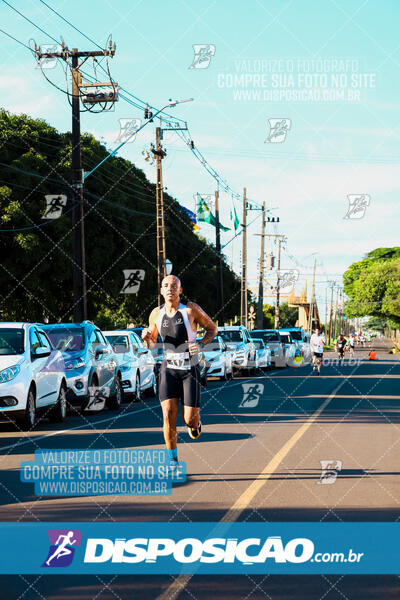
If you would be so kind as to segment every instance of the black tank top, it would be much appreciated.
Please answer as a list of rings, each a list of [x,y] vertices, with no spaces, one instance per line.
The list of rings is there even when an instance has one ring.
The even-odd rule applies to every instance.
[[[166,314],[165,305],[161,307],[159,315],[157,319],[157,328],[164,344],[171,349],[177,349],[178,347],[180,352],[188,351],[186,341],[195,341],[196,337],[196,332],[193,331],[190,325],[187,313],[187,306],[181,303],[178,308],[177,312],[171,317]]]

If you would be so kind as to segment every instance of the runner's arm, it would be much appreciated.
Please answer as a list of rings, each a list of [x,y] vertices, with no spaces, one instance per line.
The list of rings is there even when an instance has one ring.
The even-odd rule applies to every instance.
[[[142,338],[146,346],[150,349],[154,348],[156,345],[158,333],[158,329],[156,324],[156,320],[158,316],[159,312],[159,306],[151,312],[149,319],[149,327],[144,329],[142,333]]]
[[[209,316],[202,310],[200,306],[195,303],[190,303],[190,308],[194,317],[195,323],[199,324],[206,332],[204,336],[201,341],[205,345],[209,344],[216,336],[218,332],[218,328]]]

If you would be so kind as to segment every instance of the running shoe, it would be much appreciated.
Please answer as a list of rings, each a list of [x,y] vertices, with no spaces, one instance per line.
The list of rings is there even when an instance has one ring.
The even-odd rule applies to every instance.
[[[201,423],[200,421],[197,427],[198,428],[192,428],[188,427],[188,432],[189,436],[193,439],[197,439],[200,437],[202,429]]]
[[[179,466],[178,459],[176,458],[172,458],[169,463],[169,472],[173,475],[174,475]]]

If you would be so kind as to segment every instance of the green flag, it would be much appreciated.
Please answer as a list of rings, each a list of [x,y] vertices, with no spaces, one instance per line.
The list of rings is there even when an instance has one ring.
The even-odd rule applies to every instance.
[[[233,200],[233,196],[231,199],[232,207],[231,205],[230,218],[232,222],[233,220],[233,224],[235,232],[236,234],[236,232],[239,227],[239,219],[237,215],[235,206]]]
[[[211,212],[207,204],[203,198],[197,192],[197,222],[201,221],[206,222],[216,227],[216,221],[214,216]],[[231,228],[224,227],[220,222],[220,229],[223,231],[227,231]]]

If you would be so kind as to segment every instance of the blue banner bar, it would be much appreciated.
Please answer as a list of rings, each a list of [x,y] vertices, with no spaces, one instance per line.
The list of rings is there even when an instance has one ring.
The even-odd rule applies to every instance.
[[[129,574],[177,574],[181,573],[214,574],[396,574],[400,574],[400,523],[270,523],[248,522],[244,523],[202,522],[196,523],[148,522],[88,523],[84,522],[64,523],[28,523],[2,522],[0,526],[4,542],[0,549],[0,574]]]

